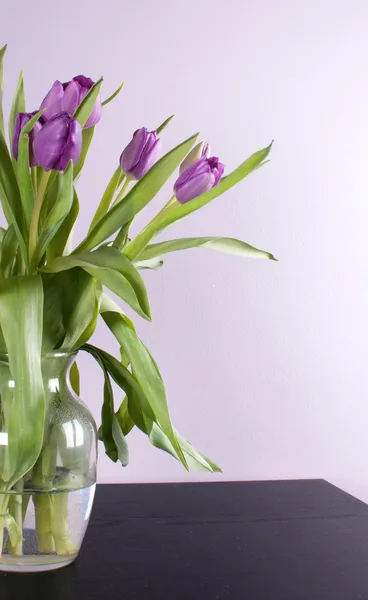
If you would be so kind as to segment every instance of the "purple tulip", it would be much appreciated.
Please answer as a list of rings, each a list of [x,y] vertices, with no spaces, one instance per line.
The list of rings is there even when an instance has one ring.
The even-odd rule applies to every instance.
[[[132,139],[121,154],[120,161],[121,168],[125,174],[138,180],[143,177],[156,161],[159,154],[161,142],[157,135],[156,131],[148,132],[148,130],[144,127],[135,131]]]
[[[224,170],[224,166],[217,157],[206,158],[202,157],[183,172],[176,181],[174,187],[175,194],[178,201],[183,204],[206,192],[219,183]]]
[[[79,122],[67,112],[63,112],[50,118],[44,125],[34,138],[33,145],[34,156],[37,163],[46,171],[53,170],[64,171],[71,159],[75,165],[80,157],[82,146],[82,131]]]
[[[92,80],[82,75],[74,77],[70,82],[62,83],[57,80],[42,102],[41,107],[46,109],[43,114],[46,119],[49,119],[61,112],[66,112],[72,115],[83,99],[94,84]],[[102,112],[102,106],[100,97],[99,95],[84,128],[87,128],[95,125],[100,121]]]
[[[18,151],[19,139],[21,131],[26,124],[37,112],[37,111],[30,113],[18,113],[15,120],[12,143],[12,148],[13,154],[16,160],[18,157]],[[33,151],[33,144],[34,138],[38,132],[42,129],[42,124],[39,119],[33,127],[29,135],[29,162],[31,167],[37,166]]]
[[[194,147],[181,164],[179,170],[179,174],[181,174],[188,168],[193,164],[203,157],[207,158],[210,152],[210,147],[208,142],[200,142]]]

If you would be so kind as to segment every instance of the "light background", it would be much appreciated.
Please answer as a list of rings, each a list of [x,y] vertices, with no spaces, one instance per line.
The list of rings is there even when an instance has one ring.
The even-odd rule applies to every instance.
[[[251,261],[198,249],[167,257],[163,270],[145,275],[151,299],[155,324],[138,323],[139,331],[163,370],[174,423],[196,446],[223,466],[224,475],[188,474],[171,458],[153,448],[138,431],[130,434],[131,465],[124,471],[100,453],[99,478],[101,482],[123,482],[324,477],[368,501],[368,309],[368,178],[368,3],[364,0],[226,0],[95,1],[63,0],[62,5],[36,0],[1,1],[0,41],[9,44],[6,66],[6,104],[8,108],[19,70],[24,67],[29,111],[36,108],[55,78],[64,81],[81,72],[96,79],[104,74],[104,97],[110,94],[124,78],[127,85],[120,97],[104,111],[79,189],[82,211],[76,238],[81,238],[118,159],[133,130],[144,125],[152,129],[173,112],[178,116],[162,137],[165,151],[199,129],[229,171],[254,151],[275,140],[271,163],[209,206],[172,228],[170,236],[220,235],[237,237],[275,253],[281,262]],[[92,361],[82,358],[83,396],[98,419],[102,395],[101,380]],[[137,221],[136,230],[161,206],[170,193],[170,185]],[[112,351],[118,348],[101,326],[94,341]]]

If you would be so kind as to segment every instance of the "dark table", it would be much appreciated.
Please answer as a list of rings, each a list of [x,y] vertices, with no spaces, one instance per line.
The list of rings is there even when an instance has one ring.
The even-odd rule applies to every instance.
[[[146,600],[223,600],[368,600],[368,506],[323,480],[291,481],[178,484],[111,485],[99,486],[89,529],[79,559],[74,565],[55,572],[33,575],[0,575],[0,600]]]

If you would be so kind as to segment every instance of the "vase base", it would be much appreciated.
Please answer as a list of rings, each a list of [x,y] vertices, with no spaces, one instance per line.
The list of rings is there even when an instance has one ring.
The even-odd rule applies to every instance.
[[[69,565],[77,558],[77,554],[67,556],[47,555],[34,555],[17,557],[8,555],[3,555],[0,561],[0,572],[27,573],[31,573],[44,572],[59,569]]]

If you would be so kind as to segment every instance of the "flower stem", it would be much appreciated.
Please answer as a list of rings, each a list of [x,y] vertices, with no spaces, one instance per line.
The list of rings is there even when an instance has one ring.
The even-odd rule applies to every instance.
[[[46,190],[51,171],[48,172],[44,172],[41,179],[40,184],[38,188],[35,202],[32,214],[30,227],[29,238],[29,254],[30,260],[37,246],[38,229],[40,214]]]
[[[35,507],[36,529],[37,540],[39,552],[43,554],[55,553],[55,545],[53,536],[51,531],[52,513],[52,502],[50,494],[39,493],[33,495],[33,502]]]
[[[17,556],[22,556],[23,552],[23,511],[22,494],[24,487],[23,480],[21,479],[15,484],[15,488],[17,492],[21,492],[19,494],[15,494],[10,498],[9,512],[13,517],[21,533],[15,545],[10,544],[10,554]]]
[[[73,543],[68,520],[68,492],[61,492],[53,494],[52,499],[53,508],[52,513],[51,529],[55,543],[57,555],[71,555],[76,553],[77,549]]]
[[[134,260],[139,255],[149,242],[160,230],[160,222],[163,216],[165,216],[167,212],[173,208],[176,203],[175,195],[174,194],[161,210],[131,242],[125,247],[124,253],[130,260]]]
[[[8,506],[9,498],[9,494],[1,494],[0,492],[0,562],[1,560],[3,548],[4,535],[5,521],[5,514],[7,510]]]
[[[38,183],[37,178],[37,169],[36,167],[32,167],[31,170],[31,174],[34,191],[37,192]]]
[[[115,206],[122,200],[126,193],[128,189],[131,182],[131,180],[127,175],[126,177],[120,191],[112,204],[110,208],[112,208]]]

